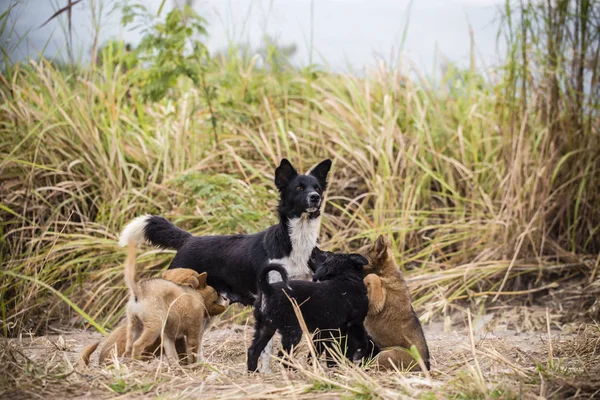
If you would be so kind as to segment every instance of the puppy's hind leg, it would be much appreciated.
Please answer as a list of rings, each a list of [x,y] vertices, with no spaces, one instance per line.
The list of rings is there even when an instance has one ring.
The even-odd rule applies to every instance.
[[[189,363],[201,362],[203,361],[202,344],[203,331],[204,331],[202,324],[198,329],[191,330],[188,333],[188,338],[187,355]]]
[[[276,331],[272,326],[264,326],[257,327],[255,332],[253,342],[248,351],[248,359],[247,363],[248,371],[253,372],[257,370],[258,359],[260,355],[268,344],[272,342],[272,338]],[[267,360],[266,365],[269,366],[269,360]],[[260,372],[263,372],[262,368]]]
[[[176,347],[175,340],[172,339],[165,335],[163,338],[163,346],[167,360],[171,363],[177,363],[180,361],[179,360]],[[189,343],[188,345],[188,353],[189,351]]]
[[[271,338],[264,348],[261,354],[261,363],[260,372],[263,373],[270,373],[272,372],[270,366],[271,356],[273,352],[273,338]]]
[[[152,329],[147,329],[145,328],[139,338],[133,343],[132,348],[132,357],[137,358],[141,356],[143,351],[154,343],[155,340],[159,337],[160,331]]]
[[[126,356],[131,355],[132,355],[132,349],[134,341],[134,326],[133,315],[131,315],[128,311],[127,315],[126,326],[126,339],[125,354]]]

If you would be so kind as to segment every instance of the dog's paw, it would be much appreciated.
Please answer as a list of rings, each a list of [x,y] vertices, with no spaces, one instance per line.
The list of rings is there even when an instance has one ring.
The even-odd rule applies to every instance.
[[[257,364],[248,363],[247,365],[247,369],[248,373],[253,374],[257,373],[259,372]]]

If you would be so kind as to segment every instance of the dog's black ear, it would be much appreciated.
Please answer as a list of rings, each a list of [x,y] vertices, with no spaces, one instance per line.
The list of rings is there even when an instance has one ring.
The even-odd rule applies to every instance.
[[[311,170],[309,174],[315,177],[319,182],[319,183],[324,191],[327,185],[327,176],[332,164],[332,162],[329,158],[320,163],[315,167]]]
[[[357,254],[351,254],[349,258],[350,260],[353,264],[361,269],[366,265],[370,264],[369,263],[367,259],[361,255]]]
[[[289,182],[293,178],[298,175],[296,170],[288,160],[284,158],[281,161],[280,166],[276,169],[275,174],[275,184],[278,189],[281,190],[286,187]]]

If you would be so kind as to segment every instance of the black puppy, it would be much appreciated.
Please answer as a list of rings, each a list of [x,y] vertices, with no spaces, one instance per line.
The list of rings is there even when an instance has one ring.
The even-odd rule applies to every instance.
[[[339,332],[338,336],[348,336],[346,355],[349,359],[358,354],[362,356],[367,347],[367,338],[363,323],[368,310],[367,292],[363,282],[363,267],[369,263],[365,258],[357,254],[328,254],[317,272],[324,280],[320,282],[288,281],[286,270],[277,264],[268,265],[260,273],[257,284],[260,291],[254,308],[255,326],[254,339],[248,351],[248,371],[257,370],[258,357],[277,330],[281,334],[283,351],[289,354],[302,338],[302,331],[290,300],[293,299],[298,303],[309,332],[319,331],[318,339],[323,339],[324,332]],[[276,270],[281,276],[282,282],[269,283],[269,274]],[[326,348],[320,340],[315,344],[319,353]]]
[[[349,326],[354,329],[348,332],[348,329],[344,330],[328,332],[319,332],[313,336],[316,354],[320,355],[336,341],[341,344],[340,348],[346,349],[346,355],[352,357],[353,361],[364,360],[369,360],[375,356],[380,351],[374,343],[374,342],[363,327]],[[343,272],[343,268],[339,268],[339,265],[334,262],[326,262],[331,256],[333,261],[336,256],[341,255],[328,251],[324,251],[316,247],[312,257],[316,266],[316,271],[313,277],[313,282],[320,282],[330,280]],[[327,365],[332,366],[336,362],[327,356]],[[367,343],[365,348],[365,335]]]
[[[220,294],[225,295],[233,302],[240,302],[246,305],[253,305],[257,291],[256,283],[259,270],[271,261],[282,265],[290,277],[297,279],[308,279],[312,276],[314,265],[309,262],[312,252],[316,248],[323,194],[327,185],[327,176],[331,166],[331,160],[325,160],[320,163],[306,175],[298,174],[288,160],[283,159],[275,172],[275,184],[281,194],[278,209],[279,223],[259,233],[246,235],[216,236],[196,236],[176,227],[163,217],[146,215],[135,218],[123,230],[120,237],[119,244],[124,247],[130,239],[137,243],[146,242],[159,247],[176,249],[177,253],[169,268],[190,268],[200,273],[208,272],[207,284],[215,288]]]

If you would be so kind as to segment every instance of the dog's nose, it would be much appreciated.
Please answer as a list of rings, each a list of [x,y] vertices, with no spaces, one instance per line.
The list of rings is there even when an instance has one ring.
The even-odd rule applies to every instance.
[[[312,203],[317,203],[319,202],[321,198],[319,194],[315,192],[313,192],[309,194],[309,201]]]

